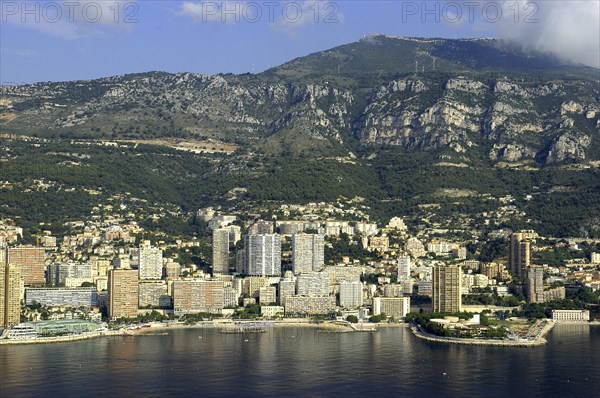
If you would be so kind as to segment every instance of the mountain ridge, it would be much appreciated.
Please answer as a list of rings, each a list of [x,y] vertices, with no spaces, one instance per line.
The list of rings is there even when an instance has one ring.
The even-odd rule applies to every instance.
[[[479,224],[501,203],[495,198],[512,197],[521,211],[510,210],[515,217],[505,226],[543,228],[553,234],[598,234],[600,178],[600,70],[563,64],[557,59],[523,53],[490,40],[402,39],[377,36],[299,58],[259,74],[207,74],[150,72],[85,81],[0,87],[0,135],[19,134],[51,139],[32,144],[12,142],[16,156],[9,151],[4,154],[0,182],[18,178],[24,189],[38,180],[59,180],[62,185],[87,184],[87,189],[117,193],[132,182],[131,172],[124,178],[111,164],[134,165],[144,179],[134,184],[136,197],[190,208],[217,203],[235,208],[266,203],[302,203],[306,201],[331,201],[340,196],[366,198],[375,218],[381,219],[394,214],[421,214],[421,206],[434,204],[441,206],[436,217],[475,214]],[[0,200],[0,213],[21,217],[38,205],[13,189]],[[88,166],[69,166],[72,182],[59,175],[65,161]],[[175,149],[204,148],[208,153],[184,153]],[[149,192],[146,180],[157,180],[158,192]],[[447,192],[470,192],[458,201]],[[171,143],[170,148],[138,145],[142,144]],[[87,154],[89,160],[71,156],[71,152]],[[98,149],[87,149],[86,142],[99,143]],[[114,152],[105,152],[108,143],[117,145]],[[210,148],[226,143],[227,151]],[[137,153],[146,160],[140,163],[132,153]],[[26,168],[29,163],[39,164],[39,169]],[[33,215],[47,212],[42,207]]]

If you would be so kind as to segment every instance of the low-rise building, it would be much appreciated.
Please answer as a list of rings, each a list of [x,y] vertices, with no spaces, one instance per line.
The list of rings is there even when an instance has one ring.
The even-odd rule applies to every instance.
[[[271,318],[276,317],[283,317],[285,312],[285,310],[283,306],[261,306],[261,316]]]
[[[399,319],[405,317],[410,311],[410,297],[374,297],[373,300],[373,315],[379,315],[384,314],[388,317],[394,317],[395,319]]]
[[[335,297],[331,296],[323,297],[315,297],[291,296],[286,299],[285,310],[286,316],[296,314],[306,314],[310,315],[317,314],[326,314],[335,311],[336,305]]]
[[[268,305],[276,302],[276,288],[273,286],[264,286],[266,287],[261,287],[259,290],[259,301],[260,305]]]
[[[90,308],[98,306],[98,292],[94,286],[89,288],[25,288],[25,301],[26,305],[30,305],[37,303],[50,307],[74,307],[72,308],[85,307]]]
[[[556,321],[590,321],[590,315],[589,310],[552,310],[552,319]]]

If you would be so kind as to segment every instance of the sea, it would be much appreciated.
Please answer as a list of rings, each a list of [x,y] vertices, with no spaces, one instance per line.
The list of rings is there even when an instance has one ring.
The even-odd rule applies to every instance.
[[[263,333],[223,334],[213,329],[169,329],[167,335],[135,336],[112,336],[89,340],[52,344],[0,346],[0,397],[301,397],[581,397],[600,397],[600,326],[582,325],[557,325],[547,337],[549,344],[539,347],[492,347],[453,345],[427,342],[416,338],[406,327],[385,327],[376,332],[328,333],[311,328],[273,327]]]

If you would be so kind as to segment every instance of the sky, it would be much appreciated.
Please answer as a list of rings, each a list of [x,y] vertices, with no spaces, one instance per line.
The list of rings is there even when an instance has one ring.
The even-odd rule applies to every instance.
[[[375,33],[398,36],[459,38],[488,37],[504,39],[518,43],[526,49],[552,53],[569,62],[600,67],[600,0],[583,0],[415,1],[396,0],[384,1],[267,0],[263,1],[83,0],[44,1],[0,0],[0,84],[22,84],[45,81],[83,80],[129,73],[152,71],[208,73],[257,73],[296,58],[358,40],[368,34]]]

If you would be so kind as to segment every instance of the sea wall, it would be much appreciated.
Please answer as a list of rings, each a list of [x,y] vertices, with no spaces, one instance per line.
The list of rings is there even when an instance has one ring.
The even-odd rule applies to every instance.
[[[513,340],[472,339],[466,338],[441,337],[422,332],[412,325],[411,330],[415,336],[424,340],[432,342],[451,344],[473,345],[482,346],[494,346],[517,347],[530,347],[541,346],[547,344],[545,337],[555,325],[555,323],[547,320],[544,326],[533,340],[521,340],[517,341]]]

